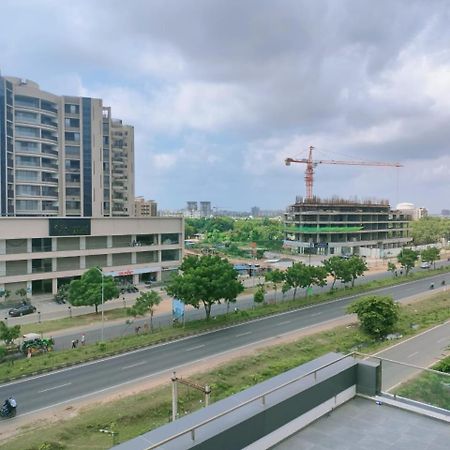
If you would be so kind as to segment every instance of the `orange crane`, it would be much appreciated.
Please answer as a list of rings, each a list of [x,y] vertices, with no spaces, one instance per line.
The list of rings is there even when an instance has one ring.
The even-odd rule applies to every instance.
[[[368,166],[389,167],[403,167],[401,164],[397,163],[379,162],[343,160],[313,160],[312,156],[313,146],[310,146],[308,158],[298,159],[290,158],[290,157],[285,160],[285,164],[288,166],[292,163],[301,163],[306,164],[305,176],[306,194],[306,199],[311,200],[313,197],[313,191],[314,169],[318,164],[354,165]]]

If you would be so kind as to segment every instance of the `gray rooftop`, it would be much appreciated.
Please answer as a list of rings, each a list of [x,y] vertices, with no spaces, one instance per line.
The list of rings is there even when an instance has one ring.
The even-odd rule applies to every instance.
[[[425,416],[383,404],[379,405],[372,401],[356,397],[330,413],[272,448],[279,450],[373,450],[377,449],[416,450],[448,450],[450,443],[450,426],[446,423]]]

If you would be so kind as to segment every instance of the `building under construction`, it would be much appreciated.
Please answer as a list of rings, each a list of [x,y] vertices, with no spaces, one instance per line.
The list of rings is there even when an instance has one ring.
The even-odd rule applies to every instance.
[[[357,255],[378,258],[394,256],[400,252],[401,248],[412,240],[410,236],[410,223],[412,216],[406,211],[391,211],[388,201],[355,201],[338,198],[325,199],[297,197],[295,204],[289,206],[285,215],[285,247],[290,248],[297,253],[306,254],[337,255]]]

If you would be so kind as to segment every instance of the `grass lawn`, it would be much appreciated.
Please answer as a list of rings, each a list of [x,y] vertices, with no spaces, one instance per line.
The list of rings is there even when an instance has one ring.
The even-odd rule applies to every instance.
[[[118,431],[117,442],[124,441],[157,427],[169,421],[171,412],[171,393],[169,383],[165,386],[106,404],[99,407],[86,407],[80,415],[73,419],[49,426],[41,426],[38,431],[31,428],[22,432],[21,436],[1,445],[0,449],[17,450],[62,449],[82,448],[99,449],[111,448],[112,438],[99,432],[100,427]],[[201,384],[210,384],[212,388],[212,401],[217,401],[331,351],[348,353],[357,348],[366,353],[370,353],[393,344],[390,341],[375,342],[356,327],[340,327],[301,339],[296,342],[269,348],[258,352],[253,356],[234,360],[206,373],[199,374],[189,378]],[[397,330],[405,336],[411,335],[431,326],[442,322],[450,317],[450,293],[441,293],[432,298],[401,307],[401,315]],[[194,411],[200,407],[201,396],[195,391],[180,386],[179,412],[182,414]],[[45,442],[59,444],[60,446],[39,447]],[[413,330],[412,323],[417,325]]]

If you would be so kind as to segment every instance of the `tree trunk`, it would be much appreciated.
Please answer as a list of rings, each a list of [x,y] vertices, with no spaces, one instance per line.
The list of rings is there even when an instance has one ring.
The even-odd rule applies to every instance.
[[[334,276],[331,288],[331,291],[333,291],[337,278],[335,277]]]
[[[152,334],[153,332],[153,311],[150,311],[150,328]]]
[[[352,278],[352,289],[354,287],[355,279],[356,278]]]
[[[211,310],[211,304],[206,302],[202,302],[204,303],[204,306],[206,318],[207,322],[210,318]]]
[[[294,288],[294,294],[293,299],[295,302],[297,290],[297,287]]]
[[[274,288],[275,292],[275,295],[274,300],[276,305],[277,301],[277,286],[275,283],[275,290]]]
[[[95,304],[95,314],[98,314],[98,304]]]

